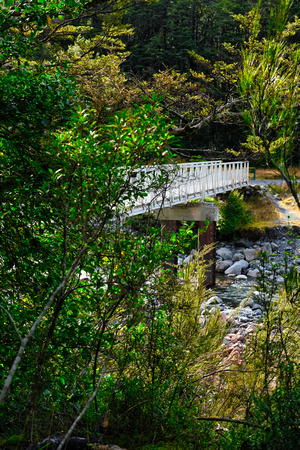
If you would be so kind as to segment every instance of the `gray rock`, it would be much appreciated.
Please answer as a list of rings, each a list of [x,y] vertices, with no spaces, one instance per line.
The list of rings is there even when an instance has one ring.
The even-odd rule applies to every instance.
[[[274,251],[278,250],[279,247],[276,243],[272,242],[271,241],[271,245],[272,251]]]
[[[243,323],[248,323],[252,320],[248,317],[246,316],[238,316],[237,318],[238,322]]]
[[[235,253],[233,256],[232,261],[233,259],[233,262],[239,261],[243,259],[244,259],[244,255],[241,253]]]
[[[222,311],[222,316],[223,314],[226,318],[227,319],[233,314],[233,310],[231,309],[226,309]]]
[[[217,261],[215,267],[215,271],[219,273],[222,273],[229,267],[233,264],[233,261],[231,260],[223,260],[225,261],[220,260],[222,261]]]
[[[251,260],[249,263],[249,267],[252,269],[259,269],[260,267],[260,262],[257,260]]]
[[[252,316],[253,312],[251,307],[250,306],[246,306],[244,307],[239,311],[238,315],[242,314],[240,315]]]
[[[241,274],[236,276],[236,280],[247,280],[247,276],[245,275]]]
[[[186,257],[183,261],[184,264],[187,264],[192,262],[193,260],[193,255],[190,255]]]
[[[210,308],[209,313],[212,314],[217,314],[215,313],[219,312],[219,308],[216,306],[212,306],[214,307]]]
[[[245,249],[244,254],[246,261],[249,262],[255,259],[257,259],[260,252],[260,248],[255,248],[257,249],[252,248],[250,249]]]
[[[251,243],[251,242],[245,239],[242,238],[240,239],[236,242],[236,246],[246,248],[250,248],[252,244]]]
[[[232,254],[231,250],[226,247],[219,248],[216,252],[217,255],[222,257],[224,261],[225,260],[232,260]]]
[[[270,243],[268,243],[270,242],[266,243],[262,246],[261,250],[265,252],[267,252],[267,254],[273,253],[272,252],[272,248]]]
[[[212,296],[214,297],[210,297],[205,303],[207,305],[211,305],[211,304],[215,305],[216,304],[220,304],[222,303],[222,299],[217,296]]]
[[[262,306],[257,303],[256,304],[253,300],[253,303],[251,307],[253,311],[257,311],[258,310],[262,311],[263,307],[262,309]]]
[[[240,275],[242,271],[243,270],[247,269],[249,265],[245,260],[241,260],[234,263],[234,264],[227,269],[225,270],[225,274],[228,275]]]
[[[252,277],[254,278],[258,276],[259,272],[259,270],[257,269],[251,269],[251,268],[247,271],[247,275],[248,277]]]
[[[254,300],[249,297],[248,297],[246,298],[245,298],[241,301],[240,306],[244,307],[248,306],[252,308],[252,305],[255,304]]]

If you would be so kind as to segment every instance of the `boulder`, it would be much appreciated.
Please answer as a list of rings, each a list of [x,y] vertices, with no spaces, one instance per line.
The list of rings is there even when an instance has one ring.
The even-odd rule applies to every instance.
[[[223,260],[232,260],[232,254],[231,250],[226,247],[222,247],[217,250],[216,253],[218,256],[222,257]]]
[[[237,261],[231,266],[227,269],[225,270],[225,274],[228,275],[239,275],[243,272],[241,271],[244,270],[248,268],[249,264],[244,260],[239,260],[241,261]]]
[[[233,256],[232,261],[233,259],[233,262],[239,261],[243,259],[244,259],[244,255],[241,253],[235,253]]]
[[[217,261],[215,267],[215,271],[219,273],[222,273],[229,267],[233,264],[233,261],[231,260],[223,260],[225,261],[220,260],[222,261]]]
[[[257,249],[251,248],[244,250],[244,255],[247,262],[249,262],[257,258],[261,250],[260,248],[255,248]]]
[[[188,264],[192,263],[193,259],[194,259],[193,256],[194,255],[189,254],[191,255],[187,256],[183,261],[183,264]]]

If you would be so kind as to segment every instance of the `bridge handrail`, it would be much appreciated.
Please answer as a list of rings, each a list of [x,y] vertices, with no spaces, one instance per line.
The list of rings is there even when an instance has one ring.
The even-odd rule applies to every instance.
[[[201,162],[191,163],[171,164],[159,166],[146,166],[138,168],[133,171],[132,182],[140,182],[147,193],[146,197],[138,199],[128,213],[131,216],[147,212],[154,211],[163,207],[169,207],[186,203],[193,200],[204,200],[205,197],[213,197],[220,193],[239,188],[248,185],[249,177],[249,161],[238,161],[222,163],[219,159],[218,161]],[[165,178],[163,185],[159,191],[153,187],[153,182],[160,176]]]

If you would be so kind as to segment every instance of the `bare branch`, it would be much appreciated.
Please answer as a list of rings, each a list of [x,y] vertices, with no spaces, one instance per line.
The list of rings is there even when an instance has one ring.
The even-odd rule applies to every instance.
[[[214,121],[218,120],[232,116],[240,116],[240,113],[231,111],[223,112],[224,110],[240,104],[244,101],[241,97],[237,99],[233,100],[229,103],[225,103],[215,110],[209,115],[203,119],[196,118],[184,126],[182,127],[176,128],[172,130],[172,134],[180,136],[181,135],[185,135],[191,133],[200,129],[206,125]]]
[[[71,434],[85,413],[89,407],[96,396],[99,388],[101,384],[103,378],[106,372],[107,365],[107,361],[106,361],[103,368],[101,375],[93,392],[82,411],[81,412],[75,420],[71,426],[61,442],[60,443],[57,449],[57,450],[61,450],[65,444],[67,440],[71,435]]]

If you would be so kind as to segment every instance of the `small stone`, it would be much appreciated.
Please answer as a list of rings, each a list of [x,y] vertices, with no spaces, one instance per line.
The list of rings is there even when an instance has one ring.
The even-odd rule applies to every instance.
[[[249,323],[250,319],[248,317],[244,316],[239,316],[238,319],[239,322],[245,323]]]
[[[252,307],[253,303],[254,305],[254,300],[249,297],[248,297],[246,298],[245,298],[241,301],[240,306],[246,307],[247,306]]]
[[[272,242],[271,241],[271,245],[272,251],[274,251],[278,250],[279,247],[276,243]]]
[[[233,311],[232,309],[224,309],[226,310],[222,311],[222,316],[223,314],[226,318],[227,319],[232,315]]]
[[[249,262],[249,267],[252,269],[259,269],[260,267],[259,261],[255,260],[253,260]]]

